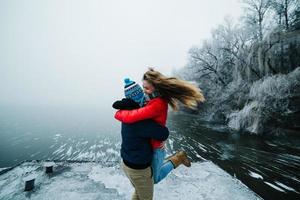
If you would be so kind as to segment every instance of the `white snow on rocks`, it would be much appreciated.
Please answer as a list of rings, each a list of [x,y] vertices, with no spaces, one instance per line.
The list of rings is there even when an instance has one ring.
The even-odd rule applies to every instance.
[[[62,199],[66,200],[87,199],[91,200],[96,199],[110,200],[117,199],[131,199],[133,188],[121,169],[118,163],[111,167],[105,167],[99,163],[56,163],[53,175],[49,177],[45,174],[42,167],[42,163],[31,162],[27,162],[0,176],[0,200],[14,200],[37,199],[41,200],[46,199]],[[192,163],[192,167],[188,168],[181,166],[176,169],[165,179],[156,185],[154,191],[154,200],[167,199],[172,199],[205,200],[215,199],[230,200],[248,200],[261,199],[241,182],[230,175],[211,162],[202,162],[200,163]],[[39,174],[35,182],[36,188],[30,192],[24,192],[24,183],[22,179],[25,175],[25,172]]]

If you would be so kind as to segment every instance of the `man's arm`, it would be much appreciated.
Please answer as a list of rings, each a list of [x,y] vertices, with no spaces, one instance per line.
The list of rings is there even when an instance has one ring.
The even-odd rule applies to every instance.
[[[167,139],[169,135],[169,131],[168,128],[160,125],[154,121],[152,120],[142,120],[144,121],[137,122],[131,125],[137,126],[138,130],[142,130],[139,133],[142,137],[154,139],[163,141]]]

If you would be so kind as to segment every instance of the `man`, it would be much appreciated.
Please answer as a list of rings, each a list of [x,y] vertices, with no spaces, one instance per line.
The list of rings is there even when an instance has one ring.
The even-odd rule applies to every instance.
[[[132,200],[153,200],[153,189],[154,183],[152,175],[151,163],[153,154],[152,147],[150,143],[150,139],[161,140],[165,140],[169,137],[169,132],[167,128],[160,125],[152,120],[144,120],[136,123],[128,124],[122,123],[121,129],[122,139],[121,149],[122,165],[123,170],[135,189],[134,194],[133,192]],[[143,92],[140,86],[134,82],[132,84],[125,86],[125,96],[130,98],[123,99],[120,101],[116,101],[113,105],[114,108],[119,109],[125,109],[129,110],[139,108],[141,101],[144,101],[142,93]]]

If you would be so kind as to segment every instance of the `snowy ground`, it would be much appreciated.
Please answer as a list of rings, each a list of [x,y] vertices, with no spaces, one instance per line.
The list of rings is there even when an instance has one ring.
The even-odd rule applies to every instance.
[[[118,199],[131,199],[131,194],[133,189],[128,180],[120,169],[119,165],[111,166],[104,166],[98,163],[89,162],[87,163],[56,163],[53,174],[49,176],[43,173],[42,163],[38,162],[27,162],[0,176],[0,200],[7,200],[34,199],[47,199],[51,200],[60,199],[69,200],[84,199],[90,200],[97,199],[109,200]],[[238,180],[234,178],[218,167],[211,162],[200,162],[198,163],[193,163],[191,168],[180,167],[175,170],[164,180],[155,186],[155,190],[154,199],[158,200],[162,199],[181,200],[179,199],[198,200],[220,199],[225,200],[245,200],[260,199],[258,196]],[[23,178],[36,173],[37,177],[35,184],[36,186],[32,192],[23,192],[24,186]]]

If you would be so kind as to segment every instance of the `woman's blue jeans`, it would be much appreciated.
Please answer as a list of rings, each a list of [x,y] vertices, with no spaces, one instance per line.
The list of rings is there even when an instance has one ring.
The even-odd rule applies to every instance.
[[[153,176],[154,182],[155,184],[159,182],[167,176],[174,168],[174,167],[171,161],[168,161],[164,162],[165,156],[166,156],[166,152],[165,150],[160,148],[155,148],[157,149],[154,149],[152,162]]]

